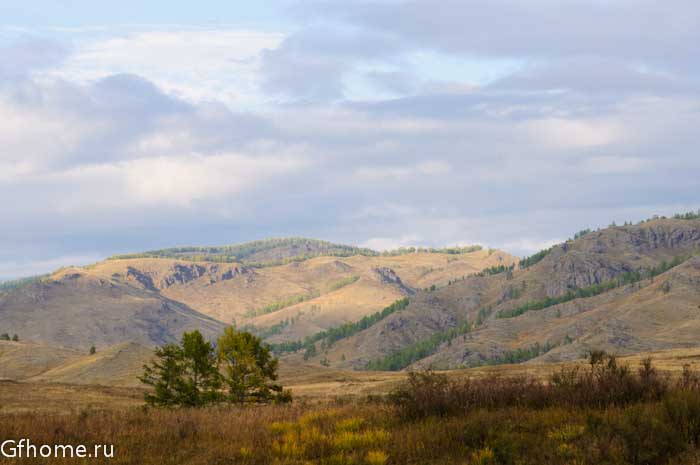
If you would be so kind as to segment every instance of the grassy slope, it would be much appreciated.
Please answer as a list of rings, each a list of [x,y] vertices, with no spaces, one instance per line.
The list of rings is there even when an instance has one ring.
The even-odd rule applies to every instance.
[[[653,287],[648,280],[626,287],[618,288],[593,298],[577,300],[510,319],[495,319],[496,312],[549,296],[562,295],[570,289],[607,281],[624,272],[651,268],[676,256],[697,252],[700,242],[700,220],[657,220],[634,226],[618,227],[590,233],[583,238],[556,247],[540,262],[529,268],[515,271],[510,279],[506,274],[468,279],[436,291],[416,296],[406,310],[332,348],[318,357],[328,357],[333,366],[361,368],[369,360],[379,358],[457,325],[465,319],[475,323],[480,309],[492,309],[485,323],[473,333],[442,346],[439,353],[415,366],[457,367],[497,356],[507,350],[528,347],[535,343],[562,343],[567,335],[577,342],[552,352],[560,358],[578,357],[587,346],[596,345],[628,352],[690,345],[699,343],[692,335],[697,319],[697,273],[692,262],[656,277]],[[628,297],[647,287],[647,291],[637,296],[637,302],[647,305],[636,314],[635,297]],[[667,293],[660,285],[670,277],[676,281]],[[655,339],[661,327],[667,335]]]
[[[196,262],[157,258],[142,258],[104,261],[93,266],[86,272],[102,280],[115,280],[135,286],[144,286],[129,273],[130,268],[148,276],[161,294],[225,323],[250,324],[263,328],[287,319],[295,318],[295,324],[290,326],[274,340],[292,340],[312,334],[321,329],[357,319],[379,310],[404,295],[404,291],[397,286],[384,282],[375,270],[379,268],[391,268],[407,287],[420,288],[445,284],[449,281],[476,272],[493,265],[514,263],[515,258],[502,252],[491,253],[484,250],[466,254],[452,255],[440,253],[422,253],[394,256],[319,257],[280,266],[261,268],[248,268],[240,264]],[[292,297],[311,294],[317,297],[253,319],[246,316],[249,311]],[[175,269],[179,265],[199,268],[198,275],[189,280],[168,285],[176,274]],[[333,284],[355,276],[360,276],[358,281],[334,290]],[[227,274],[234,276],[230,279],[222,279]]]
[[[76,348],[86,351],[92,344],[100,348],[127,341],[132,341],[147,345],[161,344],[179,339],[183,331],[199,329],[209,336],[217,335],[222,330],[222,324],[180,303],[168,299],[155,292],[137,288],[81,269],[67,269],[55,275],[51,281],[32,284],[0,297],[0,326],[18,334],[23,341],[31,341],[56,346]]]

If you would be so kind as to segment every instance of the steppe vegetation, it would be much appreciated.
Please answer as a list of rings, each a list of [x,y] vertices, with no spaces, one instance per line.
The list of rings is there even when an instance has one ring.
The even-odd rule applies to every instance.
[[[317,403],[295,402],[290,405],[227,406],[165,409],[135,408],[124,410],[85,411],[68,415],[21,413],[5,416],[0,424],[0,436],[30,438],[33,443],[115,443],[115,458],[108,463],[127,464],[356,464],[360,465],[405,464],[633,464],[637,465],[696,464],[700,456],[700,377],[687,369],[674,378],[657,371],[648,359],[635,369],[602,352],[594,352],[587,367],[559,368],[546,381],[522,376],[511,377],[495,374],[480,378],[468,378],[428,372],[413,374],[389,395],[344,402],[340,400]],[[51,463],[78,463],[69,459],[58,459]],[[11,463],[34,463],[29,458]]]

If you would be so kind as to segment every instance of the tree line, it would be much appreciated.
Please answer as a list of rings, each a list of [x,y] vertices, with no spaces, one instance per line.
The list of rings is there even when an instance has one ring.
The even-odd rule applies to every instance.
[[[436,352],[439,347],[444,343],[449,343],[458,336],[467,334],[472,331],[473,327],[469,321],[465,320],[458,326],[442,331],[434,333],[433,335],[392,353],[383,358],[369,361],[365,367],[367,370],[376,371],[398,371],[406,367],[419,360],[423,359]]]
[[[347,323],[321,331],[305,338],[304,340],[293,341],[271,344],[271,348],[274,353],[279,354],[290,352],[295,352],[304,349],[307,353],[307,358],[312,357],[311,353],[316,350],[315,344],[323,339],[323,349],[327,348],[339,340],[345,338],[349,337],[373,325],[394,313],[405,309],[409,303],[409,299],[405,297],[394,302],[382,310],[366,316],[356,322]]]

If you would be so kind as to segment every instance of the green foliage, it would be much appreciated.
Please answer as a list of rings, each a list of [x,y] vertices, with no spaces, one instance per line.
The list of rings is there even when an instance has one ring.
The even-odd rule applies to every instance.
[[[403,247],[396,249],[382,252],[381,256],[396,256],[417,253],[436,253],[452,255],[456,255],[467,254],[482,250],[483,250],[483,247],[479,245],[472,245],[470,246],[465,246],[461,247],[457,246],[453,247],[436,248],[412,247]]]
[[[20,288],[40,281],[50,276],[47,274],[35,276],[0,282],[0,292],[5,292]]]
[[[89,352],[90,355],[94,355],[96,352],[96,348],[94,345],[90,347]]]
[[[487,318],[491,315],[493,309],[489,308],[480,308],[477,317],[476,322],[476,326],[481,326]]]
[[[513,318],[533,310],[541,310],[556,305],[574,300],[580,298],[586,298],[595,296],[621,286],[635,283],[647,278],[652,278],[663,273],[687,260],[689,256],[678,256],[668,262],[664,260],[661,264],[646,271],[636,271],[626,272],[621,274],[613,280],[581,288],[570,290],[565,294],[561,296],[553,297],[546,296],[543,300],[528,302],[512,309],[502,310],[497,313],[497,318]]]
[[[357,282],[360,278],[360,276],[356,275],[354,276],[347,277],[334,282],[329,285],[329,291],[334,291]]]
[[[268,347],[262,345],[260,339],[247,332],[237,332],[232,328],[227,328],[218,341],[218,346],[216,352],[211,342],[205,341],[200,331],[184,333],[180,344],[169,344],[156,348],[152,362],[144,366],[144,373],[138,380],[154,389],[144,395],[147,404],[159,407],[199,407],[223,401],[240,403],[245,402],[263,402],[271,400],[289,400],[289,393],[269,381],[276,380],[277,360],[271,357]],[[222,387],[226,387],[226,392],[222,391]]]
[[[15,333],[12,337],[12,341],[17,342],[19,341],[19,336],[16,334]]]
[[[521,363],[528,360],[535,358],[548,352],[557,346],[553,344],[548,341],[543,345],[536,343],[531,346],[503,352],[503,353],[495,357],[486,360],[485,364],[488,365],[513,364]]]
[[[553,248],[551,247],[540,251],[530,256],[520,260],[519,264],[520,268],[527,268],[534,265],[539,262],[543,259],[550,253]]]
[[[506,266],[508,265],[500,265],[496,266],[492,266],[484,269],[480,272],[475,274],[474,276],[484,277],[487,276],[495,275],[508,272],[514,270],[514,265]]]
[[[252,267],[264,267],[277,266],[306,260],[320,256],[327,256],[348,257],[357,255],[370,256],[396,256],[415,253],[430,253],[463,254],[471,253],[483,249],[478,245],[459,247],[433,248],[418,248],[412,247],[380,252],[365,248],[332,243],[325,241],[303,238],[275,238],[271,239],[259,240],[236,245],[204,247],[193,246],[179,247],[148,251],[140,253],[125,254],[109,257],[109,259],[158,258],[173,258],[191,261],[201,261],[231,263],[240,262]],[[282,257],[263,261],[256,260],[250,257],[268,252],[274,255],[274,249],[291,249],[281,252]]]
[[[460,325],[441,332],[437,332],[427,338],[410,345],[398,351],[392,353],[381,359],[369,361],[365,367],[367,370],[380,371],[398,371],[436,352],[439,347],[444,343],[449,343],[457,336],[469,333],[473,329],[469,321],[464,321]]]
[[[317,354],[317,349],[315,344],[313,343],[307,343],[309,344],[305,344],[305,352],[303,356],[303,360],[307,360],[316,356]]]
[[[580,239],[591,232],[593,231],[589,228],[588,228],[575,233],[573,239],[576,240]]]
[[[217,262],[241,262],[254,267],[276,266],[308,259],[319,256],[332,256],[347,257],[357,255],[376,256],[380,253],[369,249],[304,238],[275,238],[271,239],[259,240],[236,245],[207,247],[180,247],[149,251],[143,253],[119,255],[111,257],[109,259],[152,258],[176,258],[185,260]],[[278,249],[291,249],[292,253],[300,251],[294,255],[287,256],[262,262],[249,259],[254,255]]]
[[[676,214],[672,217],[675,219],[692,220],[700,219],[700,209],[699,209],[695,212],[689,212],[681,214]]]
[[[290,319],[286,319],[277,323],[265,328],[260,329],[252,325],[247,325],[241,328],[242,330],[251,332],[252,333],[264,340],[275,335],[279,334],[290,324],[291,320]]]
[[[275,312],[280,310],[315,298],[319,296],[319,293],[315,292],[308,294],[302,294],[290,297],[264,306],[258,309],[250,310],[246,312],[245,316],[250,318]]]
[[[7,333],[3,333],[1,334],[0,335],[0,340],[10,341],[11,339],[9,334]]]
[[[274,383],[277,379],[278,361],[271,355],[269,346],[263,345],[261,339],[248,332],[236,331],[233,327],[229,327],[224,330],[224,334],[217,339],[217,358],[223,369],[223,382],[228,391],[226,395],[229,401],[235,403],[255,403],[268,402],[272,400],[286,400],[289,395],[285,393],[280,385]]]
[[[331,346],[339,340],[349,337],[366,329],[387,317],[393,313],[403,310],[409,305],[409,298],[401,298],[379,312],[364,317],[359,321],[352,323],[348,323],[325,330],[308,337],[303,341],[288,342],[272,344],[272,350],[276,353],[294,352],[305,348],[314,347],[314,351],[316,350],[314,345],[316,342],[323,341],[323,347],[327,348]]]

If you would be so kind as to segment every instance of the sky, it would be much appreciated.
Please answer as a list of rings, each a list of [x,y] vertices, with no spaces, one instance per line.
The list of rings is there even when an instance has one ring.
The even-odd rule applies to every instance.
[[[0,280],[45,273],[62,266],[92,263],[114,254],[182,245],[222,245],[269,237],[302,236],[377,248],[482,244],[523,256],[572,236],[576,231],[700,208],[700,27],[700,4],[695,0],[488,0],[268,1],[264,2],[27,0],[0,4]]]

